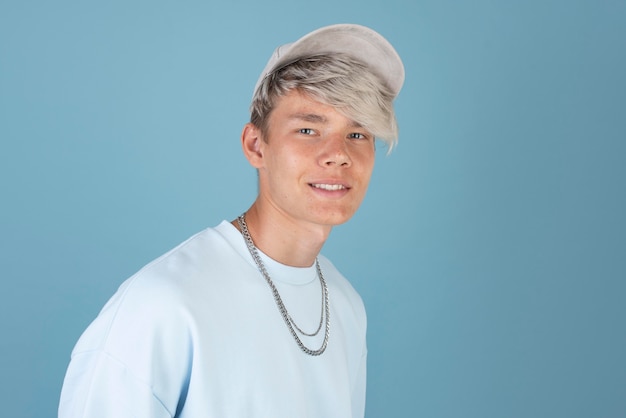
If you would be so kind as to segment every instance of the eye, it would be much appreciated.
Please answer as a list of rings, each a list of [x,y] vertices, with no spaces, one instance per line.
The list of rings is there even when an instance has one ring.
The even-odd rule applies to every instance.
[[[300,134],[309,135],[313,134],[314,131],[312,129],[308,128],[301,128],[303,129],[299,129],[298,133],[299,131]]]
[[[362,133],[356,132],[349,134],[349,139],[366,140],[370,138],[366,135]]]

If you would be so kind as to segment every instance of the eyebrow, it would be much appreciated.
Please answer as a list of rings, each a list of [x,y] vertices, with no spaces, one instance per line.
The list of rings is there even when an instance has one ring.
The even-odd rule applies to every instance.
[[[317,123],[325,123],[329,120],[325,116],[313,113],[294,113],[287,118],[294,120],[301,120],[306,122]],[[362,128],[362,125],[356,122],[357,121],[352,121],[350,126],[356,128]]]
[[[322,123],[327,122],[327,118],[324,116],[318,114],[306,113],[294,113],[289,116],[289,119],[302,120],[302,121],[318,123]]]

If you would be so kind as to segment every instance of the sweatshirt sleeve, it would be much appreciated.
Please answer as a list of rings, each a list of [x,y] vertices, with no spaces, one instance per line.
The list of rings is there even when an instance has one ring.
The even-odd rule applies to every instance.
[[[367,350],[365,350],[362,356],[354,387],[352,398],[352,404],[353,418],[364,418],[365,414],[366,394],[366,376],[367,354]]]
[[[103,351],[91,351],[74,356],[68,369],[61,396],[61,401],[59,405],[59,418],[108,418],[112,417],[121,418],[172,418],[172,415],[154,394],[148,384],[132,374],[126,366]]]
[[[188,385],[193,353],[193,338],[184,303],[175,289],[155,277],[134,277],[124,283],[85,331],[74,348],[64,381],[59,406],[59,418],[149,418],[170,418],[175,416],[178,405],[184,401]]]

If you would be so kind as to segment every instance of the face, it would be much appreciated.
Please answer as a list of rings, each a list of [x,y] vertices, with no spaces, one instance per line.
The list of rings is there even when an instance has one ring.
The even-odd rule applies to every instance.
[[[375,161],[374,136],[352,120],[342,115],[329,105],[323,104],[298,91],[292,91],[279,99],[270,115],[266,138],[256,141],[257,153],[250,161],[259,171],[259,196],[271,209],[292,220],[331,227],[345,222],[352,217],[365,196]],[[257,129],[248,124],[247,129],[260,136]]]

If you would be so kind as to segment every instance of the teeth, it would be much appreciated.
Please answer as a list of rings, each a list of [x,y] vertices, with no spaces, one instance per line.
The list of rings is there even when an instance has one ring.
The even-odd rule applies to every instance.
[[[338,184],[312,184],[313,187],[326,190],[333,191],[343,189],[345,189],[346,188],[342,185]]]

